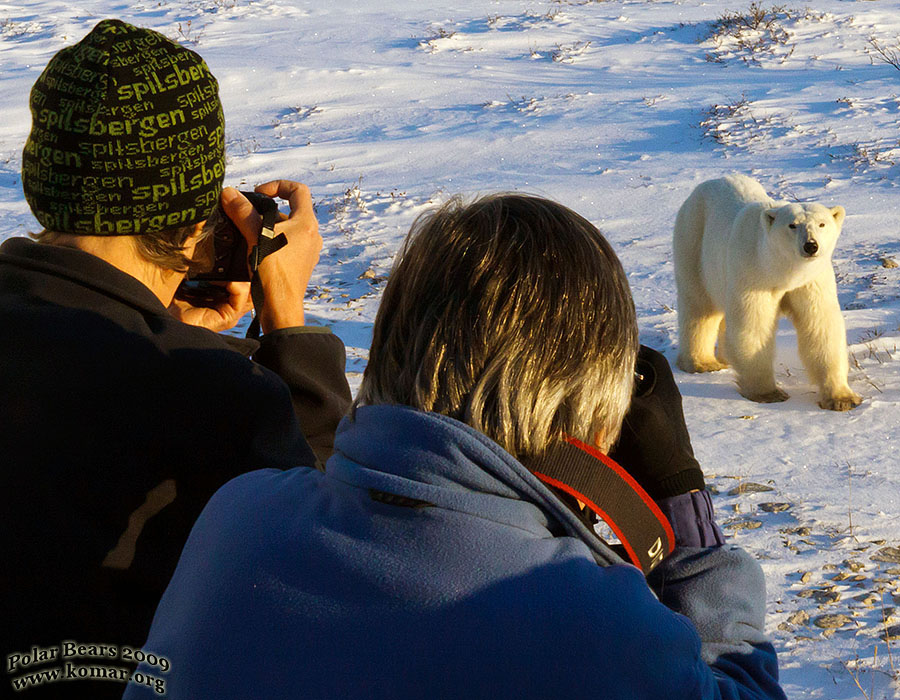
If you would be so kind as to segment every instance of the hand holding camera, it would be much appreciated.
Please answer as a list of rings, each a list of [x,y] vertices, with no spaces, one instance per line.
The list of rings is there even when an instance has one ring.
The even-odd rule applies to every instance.
[[[630,473],[655,500],[706,488],[703,473],[694,456],[682,409],[682,400],[669,365],[664,355],[642,344],[639,351],[636,367],[635,393],[623,424],[620,438],[608,455]]]
[[[243,194],[234,188],[224,188],[219,207],[210,218],[213,234],[204,250],[196,256],[203,273],[196,275],[181,287],[171,310],[183,321],[216,330],[233,327],[252,306],[249,300],[252,274],[247,258],[277,236],[282,244],[259,261],[257,273],[261,298],[257,298],[257,313],[263,333],[304,324],[303,298],[322,245],[308,187],[298,182],[279,180],[256,186],[256,192]],[[272,197],[289,200],[290,216],[279,213]],[[264,216],[270,217],[272,230],[263,231]]]
[[[298,182],[286,180],[275,180],[256,186],[255,191],[261,194],[288,200],[291,213],[274,226],[275,234],[284,234],[288,242],[283,248],[266,256],[259,265],[258,271],[265,299],[262,309],[258,310],[262,332],[267,333],[277,329],[304,325],[303,299],[313,270],[318,261],[322,243],[308,187]],[[225,212],[246,238],[251,249],[256,245],[262,228],[262,218],[251,203],[234,188],[226,188],[222,195],[222,205]]]
[[[233,328],[252,308],[249,282],[230,281],[214,287],[192,289],[180,286],[169,308],[169,312],[184,323],[202,327],[218,332]]]

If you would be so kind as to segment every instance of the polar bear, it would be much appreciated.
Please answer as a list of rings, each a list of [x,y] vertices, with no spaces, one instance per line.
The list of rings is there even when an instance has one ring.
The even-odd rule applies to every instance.
[[[740,174],[701,183],[679,209],[674,226],[674,254],[680,345],[677,366],[686,372],[706,372],[734,366],[740,394],[757,402],[782,402],[789,396],[776,386],[773,368],[776,325],[780,314],[788,315],[797,330],[799,353],[810,378],[819,388],[818,403],[821,408],[842,411],[858,406],[863,399],[848,386],[848,356],[844,323],[838,303],[835,278],[831,258],[846,212],[840,205],[830,208],[814,203],[798,204],[772,201],[758,182]]]

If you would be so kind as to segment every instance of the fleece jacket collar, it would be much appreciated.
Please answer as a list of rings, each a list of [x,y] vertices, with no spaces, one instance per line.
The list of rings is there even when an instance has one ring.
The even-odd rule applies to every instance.
[[[623,560],[582,523],[559,499],[516,459],[483,434],[452,418],[403,406],[359,406],[353,419],[346,417],[340,422],[335,439],[335,454],[328,462],[326,472],[329,477],[352,485],[427,502],[436,506],[515,526],[540,534],[546,534],[551,522],[563,528],[566,534],[585,542],[599,565],[623,564]]]
[[[155,294],[139,280],[92,254],[73,248],[40,244],[25,238],[11,238],[0,244],[0,264],[7,263],[71,281],[85,287],[93,289],[142,311],[157,314],[166,314],[166,308]]]

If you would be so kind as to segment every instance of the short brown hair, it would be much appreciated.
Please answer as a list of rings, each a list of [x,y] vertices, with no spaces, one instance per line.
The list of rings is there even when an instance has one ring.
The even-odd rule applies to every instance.
[[[638,340],[634,306],[623,269],[611,246],[590,222],[564,206],[536,196],[496,193],[466,204],[457,198],[416,220],[400,252],[376,315],[369,360],[354,407],[365,404],[401,404],[457,418],[487,435],[516,457],[536,456],[565,434],[593,443],[600,435],[606,449],[616,440],[630,399]]]
[[[184,248],[194,231],[195,225],[189,225],[165,231],[130,236],[133,240],[137,252],[146,260],[164,269],[183,273],[188,272],[191,267],[191,259],[185,255]],[[62,235],[71,235],[45,230],[39,233],[34,233],[30,236],[40,243],[53,244]],[[198,245],[202,241],[206,239],[212,230],[205,226],[197,241]]]

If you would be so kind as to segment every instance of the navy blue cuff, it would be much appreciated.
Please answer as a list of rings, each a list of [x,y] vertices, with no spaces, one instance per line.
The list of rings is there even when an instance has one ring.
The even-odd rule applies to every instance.
[[[715,521],[713,506],[709,492],[705,490],[685,493],[670,497],[660,499],[656,502],[671,524],[675,535],[675,547],[711,547],[724,545],[725,541],[723,533]]]

